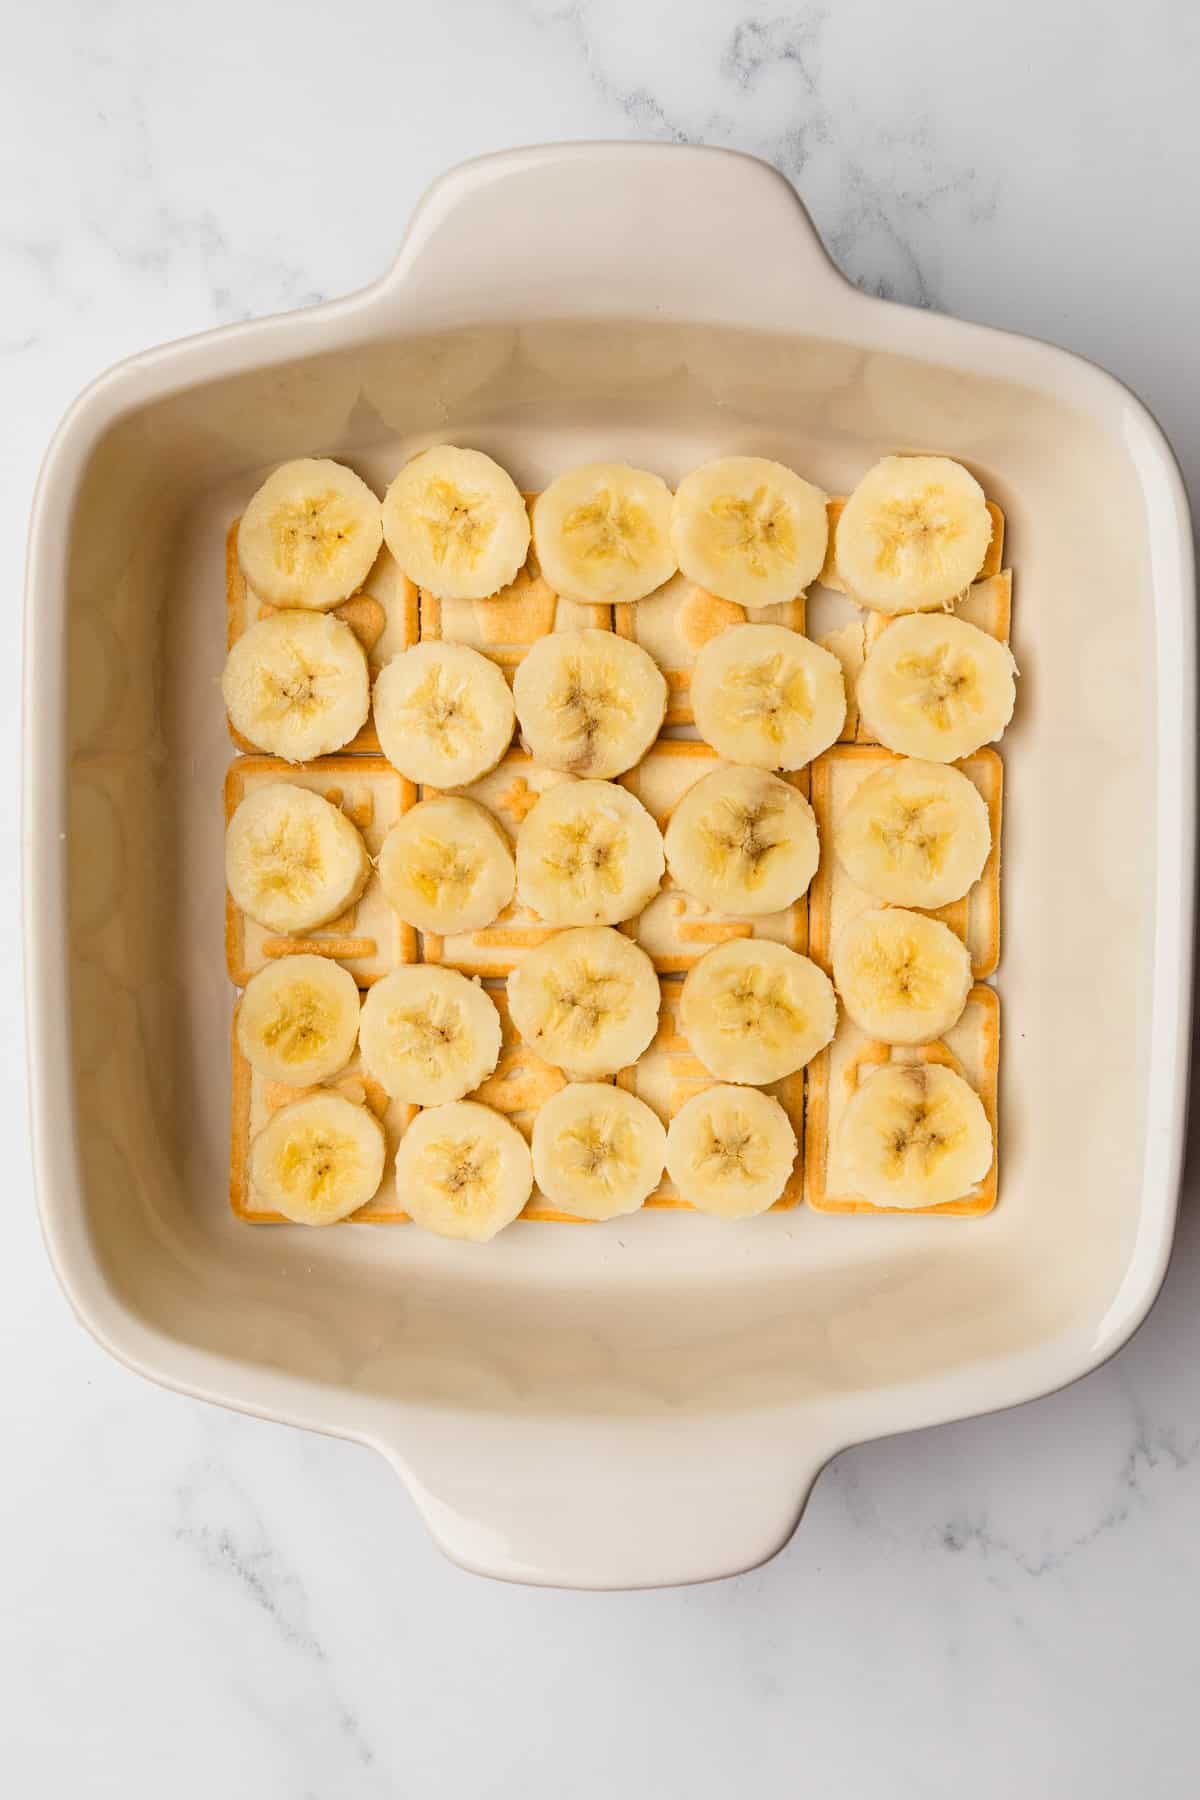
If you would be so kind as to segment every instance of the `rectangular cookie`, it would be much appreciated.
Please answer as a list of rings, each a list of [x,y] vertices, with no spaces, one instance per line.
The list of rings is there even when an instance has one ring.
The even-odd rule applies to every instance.
[[[366,650],[371,681],[394,655],[416,643],[418,635],[418,590],[402,573],[384,546],[359,592],[334,610],[334,615],[349,625]],[[249,625],[280,610],[259,598],[247,585],[237,557],[237,534],[240,520],[234,520],[226,536],[227,649],[231,649]],[[359,732],[340,754],[379,752],[380,746],[371,715]],[[230,736],[240,749],[253,752],[256,747],[229,725]]]
[[[668,873],[661,891],[636,919],[620,927],[646,950],[659,974],[685,974],[711,947],[737,937],[771,938],[803,953],[808,945],[808,901],[804,896],[784,911],[751,919],[719,914],[675,888]],[[663,831],[675,806],[694,783],[723,764],[716,751],[702,741],[665,739],[655,743],[640,764],[618,779],[639,800]],[[808,771],[787,778],[807,797]]]
[[[839,742],[872,743],[876,741],[860,718],[856,695],[857,681],[868,651],[893,621],[891,616],[873,612],[861,612],[857,618],[819,637],[816,641],[837,656],[842,665],[847,697],[847,713]],[[1011,635],[1012,571],[1005,569],[976,582],[954,609],[955,615],[976,626],[1002,642],[1008,643]]]
[[[545,942],[555,930],[515,898],[490,926],[471,932],[443,936],[427,932],[423,935],[422,961],[443,964],[472,976],[500,979],[508,974],[525,952]],[[514,844],[519,826],[542,792],[571,776],[536,765],[528,752],[510,749],[495,770],[455,792],[488,808]],[[422,798],[432,798],[440,791],[426,785]]]
[[[604,605],[585,604],[563,599],[554,592],[543,577],[531,544],[527,562],[510,585],[489,598],[478,600],[441,600],[422,588],[419,595],[420,639],[444,639],[474,648],[498,664],[510,680],[529,647],[553,631],[592,628],[605,629],[611,626],[611,609]],[[527,506],[531,508],[537,494],[525,495]]]
[[[364,988],[396,966],[418,960],[417,936],[412,927],[401,922],[385,899],[377,874],[373,872],[360,899],[339,918],[308,933],[280,937],[244,914],[226,893],[226,953],[230,979],[243,987],[253,973],[279,957],[306,952],[330,956],[343,964]],[[226,825],[246,794],[277,781],[312,789],[339,806],[360,830],[372,859],[377,858],[387,832],[416,801],[416,788],[382,758],[351,755],[325,757],[307,765],[293,765],[273,757],[253,755],[236,758],[227,772],[224,797]]]
[[[680,572],[639,602],[614,606],[614,631],[644,647],[661,669],[669,686],[665,726],[694,723],[690,694],[693,665],[702,646],[728,626],[746,622],[783,624],[803,633],[805,625],[805,596],[764,608],[746,608],[709,593]]]
[[[357,1104],[365,1104],[383,1124],[387,1146],[383,1180],[374,1198],[343,1222],[383,1224],[404,1221],[408,1216],[400,1206],[396,1191],[394,1159],[399,1141],[418,1108],[389,1100],[382,1087],[364,1072],[357,1052],[348,1067],[318,1087],[294,1088],[264,1078],[254,1070],[243,1055],[237,1042],[236,1025],[231,1035],[232,1098],[231,1117],[230,1205],[237,1218],[256,1224],[288,1224],[284,1215],[259,1205],[249,1182],[248,1161],[250,1142],[280,1107],[323,1088],[343,1095]]]
[[[657,1034],[636,1065],[619,1072],[616,1083],[647,1103],[667,1125],[688,1099],[717,1083],[694,1053],[679,1023],[679,1000],[683,983],[678,980],[664,980],[661,985],[663,995]],[[789,1210],[797,1205],[802,1193],[804,1126],[804,1077],[802,1071],[764,1089],[780,1100],[793,1126],[800,1149],[789,1182],[772,1210]],[[647,1201],[646,1206],[693,1210],[681,1197],[666,1172],[660,1185]]]
[[[821,841],[821,863],[809,891],[808,954],[829,973],[832,947],[844,925],[858,913],[880,904],[853,883],[837,860],[833,846],[838,815],[860,785],[872,773],[898,758],[879,746],[836,746],[811,764],[811,797]],[[958,935],[971,951],[973,976],[980,981],[995,971],[1000,955],[1000,853],[1004,766],[996,750],[984,748],[955,765],[975,783],[987,805],[993,845],[980,879],[963,898],[932,912]]]
[[[973,988],[959,1022],[937,1043],[916,1048],[890,1046],[871,1039],[843,1013],[834,1042],[808,1065],[804,1160],[806,1201],[816,1210],[841,1213],[908,1213],[976,1216],[990,1211],[997,1200],[997,1157],[976,1192],[940,1206],[916,1209],[874,1207],[847,1190],[849,1184],[840,1172],[835,1146],[837,1129],[845,1107],[862,1079],[887,1061],[941,1063],[959,1073],[980,1096],[997,1141],[1000,1010],[996,990],[983,985]]]

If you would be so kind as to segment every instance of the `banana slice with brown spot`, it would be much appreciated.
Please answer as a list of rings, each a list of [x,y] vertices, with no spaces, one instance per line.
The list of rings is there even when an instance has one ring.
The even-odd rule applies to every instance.
[[[814,814],[807,800],[789,783],[762,770],[740,767],[717,769],[690,788],[673,811],[664,836],[667,865],[676,886],[718,912],[756,917],[784,910],[806,891],[819,865],[819,838]]]
[[[355,472],[329,459],[300,459],[282,465],[268,477],[245,508],[238,527],[237,556],[249,587],[262,599],[277,607],[326,611],[340,604],[361,586],[380,551],[383,534],[381,505],[377,497]]]
[[[648,653],[637,644],[605,630],[562,631],[545,636],[527,652],[517,669],[512,694],[524,741],[538,764],[582,776],[608,778],[624,772],[641,759],[658,733],[666,711],[668,692],[666,680]]]
[[[958,1073],[940,1064],[888,1063],[869,1075],[847,1104],[837,1132],[837,1155],[856,1193],[873,1206],[922,1210],[966,1198],[988,1173],[995,1153],[991,1127],[979,1096]]]

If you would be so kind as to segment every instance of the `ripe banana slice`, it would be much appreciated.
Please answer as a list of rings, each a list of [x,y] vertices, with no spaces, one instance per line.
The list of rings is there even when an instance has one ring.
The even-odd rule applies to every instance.
[[[828,524],[825,494],[785,466],[763,458],[735,456],[704,464],[682,480],[673,502],[670,538],[681,570],[699,586],[724,599],[748,608],[776,604],[799,597],[822,570],[827,548]]]
[[[516,859],[517,888],[521,901],[551,925],[617,924],[636,915],[658,890],[665,867],[661,834],[651,815],[627,790],[606,781],[566,781],[544,791],[523,821],[517,840]]]
[[[519,1215],[533,1191],[530,1151],[517,1128],[491,1107],[473,1101],[458,1101],[422,1110],[403,1135],[395,1159],[397,1192],[414,1223],[443,1237],[476,1242],[487,1242]]]
[[[391,554],[408,579],[443,600],[487,598],[512,582],[526,559],[531,534],[525,500],[507,472],[483,452],[439,445],[415,456],[392,481],[383,504],[383,531]]]
[[[836,997],[830,980],[814,962],[779,943],[765,939],[733,939],[709,951],[689,970],[681,993],[679,1015],[682,1029],[697,1057],[718,1080],[764,1085],[803,1068],[833,1037],[837,1021]]]
[[[799,770],[838,739],[845,719],[846,701],[842,668],[836,657],[801,634],[781,625],[747,624],[731,626],[709,641],[699,653],[692,676],[691,694],[696,725],[703,738],[728,760],[772,770]]]
[[[345,1066],[354,1052],[359,1030],[360,995],[353,977],[345,968],[325,957],[305,954],[286,958],[268,965],[250,978],[237,1008],[236,1027],[240,1050],[254,1069],[266,1079],[295,1087],[318,1084]]]
[[[515,719],[511,692],[498,666],[473,648],[453,643],[427,639],[392,658],[377,678],[374,691],[374,716],[380,744],[387,759],[410,780],[440,787],[467,785],[496,766],[511,742]]]
[[[837,1133],[837,1153],[856,1193],[872,1205],[893,1208],[925,1208],[964,1198],[989,1173],[994,1153],[991,1127],[980,1098],[961,1076],[941,1064],[890,1063],[875,1070],[857,1090],[845,1108]]]
[[[781,1197],[793,1167],[797,1149],[795,1133],[780,1101],[753,1087],[718,1084],[692,1096],[672,1119],[667,1135],[666,1157],[668,1172],[683,1199],[699,1210],[728,1220],[760,1215]]]
[[[807,800],[790,783],[757,768],[727,767],[717,769],[690,788],[672,812],[664,837],[667,865],[675,885],[715,911],[744,916],[756,916],[782,911],[806,891],[818,867],[820,850],[815,816]]]
[[[560,596],[577,602],[611,604],[634,602],[664,583],[677,569],[670,538],[672,492],[656,474],[619,464],[597,463],[575,469],[557,478],[538,496],[533,505],[533,541],[545,580]]]
[[[832,952],[834,982],[849,1017],[873,1038],[890,1044],[917,1045],[934,1041],[953,1027],[963,1012],[972,984],[971,957],[965,945],[946,925],[923,914],[896,908],[863,911],[843,929]]]
[[[379,553],[383,534],[380,500],[355,472],[329,459],[301,459],[284,464],[270,475],[248,503],[238,526],[237,556],[248,585],[260,598],[277,607],[330,610],[358,590]]]
[[[310,790],[286,783],[272,783],[248,794],[233,813],[225,836],[226,883],[236,906],[267,929],[284,935],[311,930],[337,916],[361,895],[370,874],[370,860],[360,832],[336,806]]]
[[[664,676],[644,648],[605,629],[556,632],[542,638],[527,653],[516,670],[513,697],[522,735],[535,760],[545,767],[605,779],[623,773],[641,759],[656,736],[665,715],[668,691]]]
[[[359,1035],[364,1066],[394,1100],[433,1107],[456,1099],[476,1088],[496,1068],[501,1046],[501,1023],[494,1003],[482,986],[456,971],[436,966],[406,965],[392,971],[368,990],[362,1006]]]
[[[878,741],[900,754],[941,762],[953,762],[1000,738],[1014,711],[1016,663],[1007,645],[960,618],[944,617],[905,617],[890,624],[868,651],[856,688],[861,719]]]
[[[532,1135],[533,1170],[538,1189],[555,1207],[575,1217],[601,1221],[635,1212],[660,1183],[666,1155],[666,1133],[657,1115],[638,1097],[607,1082],[571,1083],[557,1092],[536,1115]]]
[[[312,611],[290,610],[277,612],[252,624],[229,651],[221,683],[232,726],[255,747],[296,763],[336,751],[351,741],[364,724],[371,701],[366,653],[352,630],[339,619]]]
[[[607,1075],[634,1064],[650,1043],[657,1029],[661,990],[649,956],[626,936],[607,927],[563,931],[526,955],[509,974],[507,988],[510,1016],[522,1039],[546,1061],[581,1079]]]
[[[979,879],[991,849],[991,830],[986,803],[973,783],[963,772],[943,764],[900,758],[863,780],[833,825],[835,854],[852,881],[867,894],[891,905],[935,909],[961,898]]]
[[[380,1188],[386,1153],[384,1130],[369,1109],[333,1092],[320,1092],[303,1097],[279,1109],[253,1140],[249,1152],[249,1181],[264,1208],[276,1211],[295,1223],[316,1226],[336,1223],[367,1203]]]
[[[885,613],[904,613],[947,607],[975,580],[991,539],[992,523],[982,487],[963,466],[947,458],[934,456],[888,456],[864,475],[840,514],[836,532],[836,566],[849,594],[862,604]]]
[[[419,802],[391,828],[382,846],[377,865],[384,894],[400,918],[424,932],[447,936],[481,929],[491,924],[513,897],[516,870],[509,841],[491,813],[475,801],[458,796],[443,796]]]

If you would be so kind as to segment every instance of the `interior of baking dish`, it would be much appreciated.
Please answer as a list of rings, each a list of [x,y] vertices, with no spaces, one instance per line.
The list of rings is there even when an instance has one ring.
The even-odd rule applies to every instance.
[[[510,1457],[552,1419],[564,1447],[592,1422],[634,1462],[686,1430],[697,1478],[722,1443],[772,1459],[779,1496],[757,1539],[725,1558],[732,1567],[775,1544],[822,1457],[854,1438],[1013,1400],[1075,1374],[1124,1335],[1152,1297],[1170,1237],[1177,1017],[1167,1007],[1184,896],[1176,851],[1186,776],[1162,717],[1191,705],[1177,685],[1182,624],[1169,607],[1178,520],[1146,417],[1104,376],[1047,352],[951,326],[852,297],[809,249],[821,306],[796,305],[796,329],[723,323],[701,299],[693,311],[555,315],[553,283],[479,323],[458,288],[451,325],[362,299],[210,357],[200,341],[187,365],[129,370],[73,443],[57,492],[62,620],[44,627],[30,696],[45,893],[65,879],[65,931],[31,917],[41,967],[42,1119],[79,1186],[44,1194],[51,1245],[77,1306],[115,1349],[153,1374],[237,1404],[380,1441],[406,1466],[442,1536],[489,1486],[519,1485]],[[439,1241],[412,1228],[250,1229],[228,1204],[231,988],[225,971],[222,780],[232,755],[217,688],[225,650],[225,531],[270,465],[293,456],[324,453],[352,463],[379,491],[413,450],[443,440],[492,453],[527,490],[590,458],[629,460],[674,481],[707,456],[743,452],[776,458],[842,494],[876,457],[901,448],[939,450],[968,464],[1005,513],[1015,586],[1012,643],[1022,674],[1016,719],[1005,737],[1000,1202],[986,1217],[841,1217],[797,1206],[737,1227],[686,1212],[652,1211],[599,1228],[520,1223],[484,1249]],[[496,1547],[459,1554],[501,1572],[529,1572],[536,1556]],[[436,1471],[473,1440],[480,1458],[441,1492]],[[52,1057],[57,1004],[70,1021],[61,1062]],[[658,1578],[633,1557],[620,1574]],[[581,1551],[567,1574],[589,1579]]]

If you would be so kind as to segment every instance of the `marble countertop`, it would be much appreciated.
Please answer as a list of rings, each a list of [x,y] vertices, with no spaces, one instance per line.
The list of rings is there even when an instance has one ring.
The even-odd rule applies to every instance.
[[[796,1538],[774,1563],[741,1579],[686,1591],[600,1596],[504,1588],[460,1573],[435,1552],[389,1468],[365,1450],[218,1412],[156,1390],[108,1359],[70,1318],[39,1243],[25,1144],[17,822],[12,788],[0,829],[0,961],[9,1179],[0,1284],[0,1694],[0,1763],[21,1795],[357,1800],[396,1795],[718,1797],[744,1790],[910,1800],[1193,1795],[1196,1606],[1200,1601],[1200,1214],[1189,1191],[1166,1291],[1134,1343],[1084,1383],[1023,1410],[848,1452],[823,1474]],[[1199,26],[1188,0],[1059,9],[1027,0],[914,0],[900,9],[708,0],[444,0],[437,6],[224,0],[182,9],[136,0],[41,0],[10,18],[0,88],[5,180],[0,200],[0,558],[5,573],[3,759],[17,770],[20,566],[31,487],[50,430],[80,385],[119,356],[214,324],[301,305],[360,286],[387,265],[419,191],[448,164],[497,146],[568,137],[643,137],[734,145],[769,157],[795,181],[840,266],[868,290],[1042,336],[1098,359],[1144,397],[1172,437],[1195,493],[1200,477],[1200,238],[1194,228]]]

